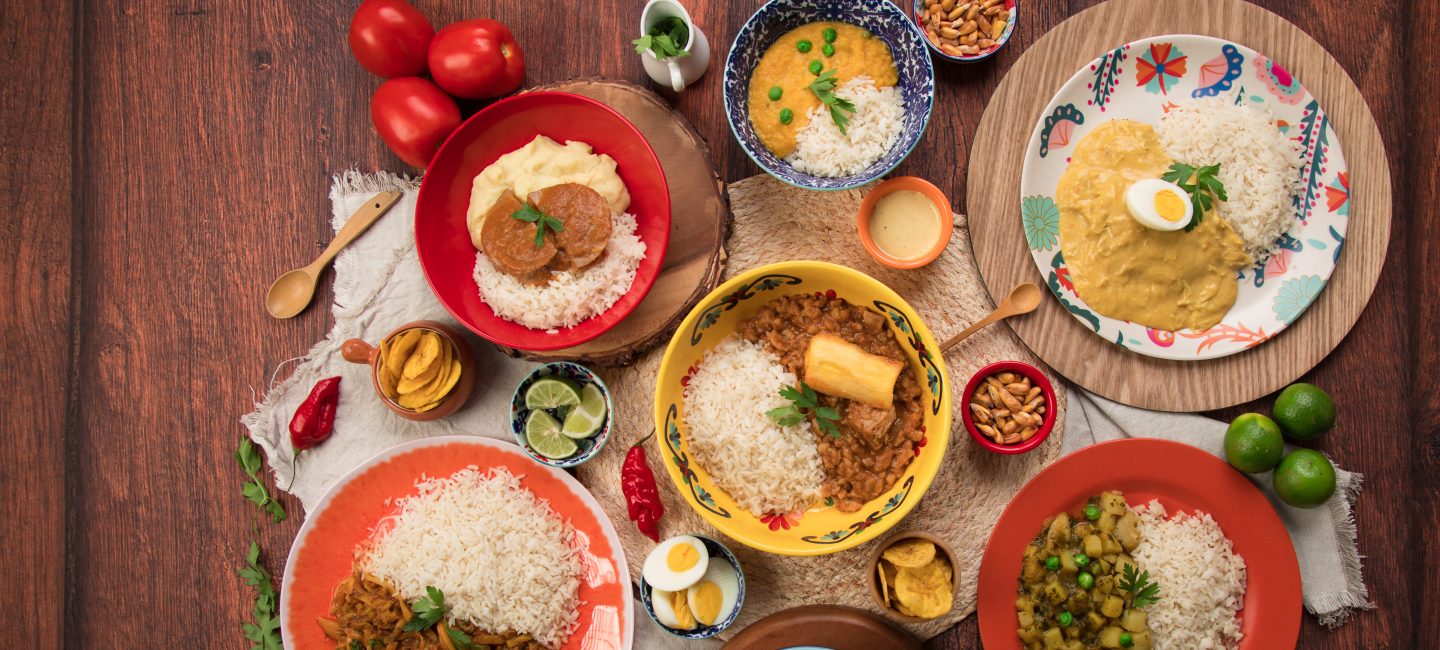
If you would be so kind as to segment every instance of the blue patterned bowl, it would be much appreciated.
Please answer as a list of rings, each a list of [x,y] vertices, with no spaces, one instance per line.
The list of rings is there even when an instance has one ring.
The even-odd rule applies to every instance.
[[[771,0],[749,18],[737,34],[727,58],[724,76],[724,94],[726,114],[733,134],[745,153],[768,173],[782,181],[798,187],[819,190],[840,190],[861,186],[887,174],[908,156],[925,131],[934,98],[934,73],[924,36],[902,10],[888,0]],[[859,174],[833,178],[821,177],[800,173],[765,148],[755,133],[748,115],[748,90],[753,70],[768,47],[783,34],[805,24],[824,20],[844,22],[864,28],[886,43],[896,64],[905,113],[901,136],[891,150]]]
[[[551,467],[568,468],[582,464],[597,455],[607,441],[614,424],[614,405],[610,392],[599,376],[586,367],[570,362],[553,362],[542,365],[531,372],[517,387],[512,398],[510,421],[512,435],[517,445],[521,447],[528,456],[540,463]],[[539,454],[527,443],[525,435],[525,421],[531,411],[525,405],[524,394],[537,379],[552,376],[566,378],[582,385],[593,384],[599,388],[605,399],[607,408],[605,421],[598,432],[588,438],[575,440],[580,450],[570,458],[552,459]]]
[[[692,630],[678,630],[667,626],[660,622],[653,608],[652,587],[642,579],[639,582],[641,603],[646,613],[660,628],[675,636],[688,639],[703,639],[713,637],[728,628],[737,618],[743,606],[746,592],[745,575],[736,556],[727,548],[716,540],[700,535],[690,535],[702,541],[708,550],[711,560],[722,559],[728,562],[735,571],[737,577],[738,591],[735,607],[727,617],[714,625],[698,627]]]

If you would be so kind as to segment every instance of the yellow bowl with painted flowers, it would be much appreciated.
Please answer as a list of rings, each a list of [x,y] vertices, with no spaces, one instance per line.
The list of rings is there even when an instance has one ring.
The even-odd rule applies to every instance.
[[[684,500],[702,517],[726,535],[754,549],[784,555],[822,555],[850,549],[880,535],[903,519],[926,492],[939,470],[950,438],[952,418],[950,382],[935,339],[918,315],[898,294],[871,276],[843,266],[815,261],[789,261],[756,268],[730,279],[706,296],[680,325],[665,351],[656,384],[655,420],[661,454],[667,474]],[[909,448],[911,458],[891,484],[856,508],[859,499],[823,495],[811,506],[791,512],[751,513],[737,503],[695,457],[686,416],[685,390],[709,351],[726,338],[738,334],[742,325],[772,300],[794,294],[838,298],[880,317],[906,359],[901,375],[908,373],[918,387],[918,404],[911,389],[897,413],[919,414],[919,440],[912,440],[916,430],[899,425],[886,429],[886,435],[910,435],[889,440],[896,448]],[[839,435],[860,435],[849,429],[850,406],[840,410]],[[860,314],[862,321],[876,319]]]

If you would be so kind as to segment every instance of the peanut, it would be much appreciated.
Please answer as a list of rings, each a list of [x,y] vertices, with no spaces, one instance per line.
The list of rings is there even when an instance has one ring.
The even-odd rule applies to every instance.
[[[1046,422],[1046,400],[1040,387],[1036,386],[1030,377],[1016,373],[1005,372],[983,378],[972,393],[968,404],[976,430],[1000,444],[1015,444],[1033,437]],[[964,49],[967,45],[960,45],[956,49]]]

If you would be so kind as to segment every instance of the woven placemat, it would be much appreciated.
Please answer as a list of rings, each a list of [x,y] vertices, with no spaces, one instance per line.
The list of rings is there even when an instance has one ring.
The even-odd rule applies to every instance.
[[[724,279],[763,264],[796,259],[814,259],[842,264],[867,273],[893,288],[914,307],[941,341],[994,309],[977,271],[964,216],[955,215],[956,230],[947,249],[935,262],[919,270],[899,271],[874,262],[859,244],[855,216],[867,188],[837,192],[815,192],[789,187],[767,176],[755,176],[728,187],[734,219]],[[918,506],[893,530],[923,530],[941,537],[956,551],[961,585],[954,608],[947,616],[906,628],[924,640],[934,636],[975,610],[978,564],[992,528],[1006,504],[1023,483],[1059,455],[1063,430],[1058,424],[1044,444],[1028,454],[1001,457],[973,444],[957,416],[942,470]],[[796,606],[825,603],[852,606],[879,612],[868,594],[866,561],[879,539],[844,552],[818,557],[788,557],[757,552],[723,536],[688,507],[665,475],[657,444],[647,444],[648,461],[657,474],[665,507],[661,536],[698,533],[726,541],[743,566],[748,591],[741,615],[731,630],[736,632],[764,616]],[[577,469],[578,478],[600,502],[619,531],[633,577],[638,578],[644,558],[654,544],[630,525],[619,479],[625,447],[655,428],[652,417],[655,382],[663,347],[638,358],[631,366],[601,371],[622,410],[617,411],[616,447]],[[946,356],[952,386],[962,386],[983,365],[1000,360],[1021,360],[1044,368],[1006,327],[989,327],[961,343]],[[1064,391],[1058,393],[1057,415],[1063,423]],[[1045,370],[1053,382],[1059,378]]]

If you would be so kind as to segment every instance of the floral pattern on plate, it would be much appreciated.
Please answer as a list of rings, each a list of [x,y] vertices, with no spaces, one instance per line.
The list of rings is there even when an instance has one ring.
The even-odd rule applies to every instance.
[[[1194,360],[1224,357],[1261,344],[1297,320],[1322,291],[1340,256],[1350,212],[1350,181],[1345,159],[1333,126],[1315,98],[1281,64],[1238,43],[1201,35],[1168,35],[1132,42],[1106,52],[1081,69],[1058,91],[1041,114],[1029,140],[1019,196],[1023,228],[1032,259],[1052,292],[1072,315],[1109,342],[1142,354],[1174,360]],[[1278,251],[1266,262],[1240,271],[1240,290],[1235,304],[1220,323],[1204,331],[1164,332],[1097,314],[1075,292],[1062,251],[1055,190],[1073,147],[1088,131],[1110,119],[1132,119],[1153,125],[1178,102],[1234,92],[1237,103],[1269,106],[1282,133],[1297,143],[1305,160],[1300,170],[1303,191],[1293,201],[1295,224],[1280,238]]]

